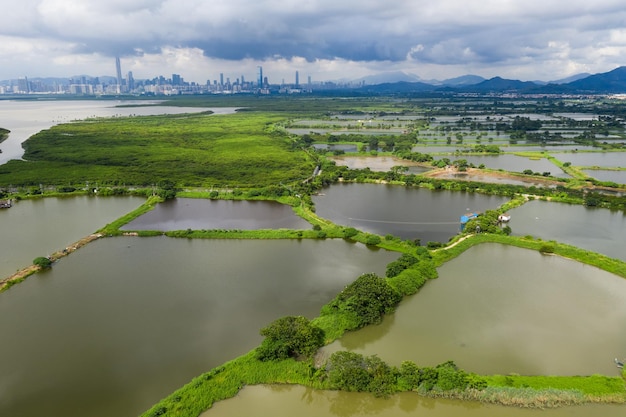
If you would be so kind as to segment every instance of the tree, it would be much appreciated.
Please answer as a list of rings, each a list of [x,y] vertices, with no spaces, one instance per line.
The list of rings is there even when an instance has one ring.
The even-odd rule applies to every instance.
[[[281,360],[289,358],[309,357],[313,356],[320,347],[324,345],[325,338],[325,334],[324,330],[314,325],[307,319],[301,316],[286,316],[273,322],[265,328],[261,329],[260,334],[266,338],[257,349],[257,358],[261,360]]]
[[[369,235],[368,235],[366,240],[366,244],[371,246],[375,246],[381,243],[382,240],[381,240],[380,236],[371,234]]]
[[[380,323],[384,314],[391,312],[401,299],[401,295],[388,284],[386,280],[373,273],[362,275],[349,285],[330,302],[327,307],[331,309],[349,312],[352,318],[352,328],[359,328],[374,323]]]
[[[353,352],[340,351],[332,354],[326,365],[329,380],[332,387],[338,389],[350,391],[371,392],[376,396],[387,396],[394,392],[397,380],[397,371],[391,367],[375,355],[367,357]]]
[[[38,257],[33,260],[33,264],[41,268],[42,269],[50,268],[52,264],[52,262],[49,258],[45,257]]]
[[[349,239],[353,238],[354,237],[359,233],[357,229],[352,227],[347,227],[349,228],[345,228],[343,231],[344,238]]]
[[[409,361],[403,361],[400,368],[399,383],[404,388],[408,390],[412,390],[417,388],[420,383],[420,378],[419,369],[417,365],[413,362]]]
[[[403,253],[399,259],[388,264],[386,270],[386,277],[390,278],[397,276],[401,272],[406,269],[415,264],[419,261],[416,257],[412,255],[407,253]]]

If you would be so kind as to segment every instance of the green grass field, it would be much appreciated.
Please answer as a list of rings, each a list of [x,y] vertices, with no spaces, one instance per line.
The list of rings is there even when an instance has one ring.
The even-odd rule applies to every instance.
[[[104,184],[150,185],[167,179],[180,186],[258,187],[302,180],[312,173],[314,165],[305,152],[293,149],[291,141],[286,135],[266,129],[270,124],[281,120],[280,116],[264,113],[244,113],[229,115],[189,115],[137,117],[93,120],[60,125],[38,133],[24,143],[25,150],[24,161],[14,160],[0,167],[0,186],[15,185],[82,184],[86,182]]]

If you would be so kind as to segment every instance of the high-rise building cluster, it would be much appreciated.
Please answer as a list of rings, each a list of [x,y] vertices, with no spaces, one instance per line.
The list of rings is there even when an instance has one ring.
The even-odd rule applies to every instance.
[[[44,78],[30,79],[26,77],[15,80],[0,81],[0,94],[65,94],[88,95],[118,95],[122,94],[139,95],[168,95],[191,94],[236,94],[240,93],[271,94],[279,93],[286,94],[311,92],[314,86],[309,75],[305,85],[300,83],[299,71],[295,71],[293,83],[283,81],[279,84],[271,84],[262,67],[258,65],[256,79],[252,81],[246,80],[243,74],[232,79],[219,72],[219,78],[207,80],[205,84],[185,81],[181,74],[173,74],[168,78],[161,75],[151,79],[135,79],[130,71],[123,76],[122,67],[119,57],[115,57],[115,76],[92,77],[84,76],[69,78]],[[316,89],[329,87],[328,83],[315,85]]]

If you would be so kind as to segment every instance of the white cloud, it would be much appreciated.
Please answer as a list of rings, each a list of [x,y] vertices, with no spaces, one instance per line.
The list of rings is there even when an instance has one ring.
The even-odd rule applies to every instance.
[[[356,78],[380,70],[403,70],[413,72],[425,78],[460,75],[471,72],[487,76],[499,70],[502,76],[525,74],[531,79],[565,77],[578,68],[592,68],[598,71],[608,71],[620,65],[626,43],[626,11],[621,0],[461,0],[417,1],[391,0],[211,0],[22,0],[3,9],[3,23],[0,30],[0,46],[0,79],[46,70],[57,76],[75,74],[81,69],[113,73],[112,56],[121,55],[130,68],[146,77],[178,71],[188,79],[204,82],[202,74],[217,72],[215,64],[240,73],[243,66],[250,65],[248,72],[253,74],[257,64],[277,71],[277,78],[287,78],[297,67],[317,77]]]

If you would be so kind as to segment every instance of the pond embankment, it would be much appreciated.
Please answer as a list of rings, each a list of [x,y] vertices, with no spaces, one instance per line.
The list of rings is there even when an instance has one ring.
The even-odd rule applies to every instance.
[[[93,241],[102,237],[103,235],[99,233],[91,234],[85,237],[61,250],[55,252],[48,256],[49,261],[54,262],[64,257],[77,250],[83,246]],[[5,290],[41,269],[42,268],[34,264],[18,271],[5,279],[0,280],[0,292]]]

